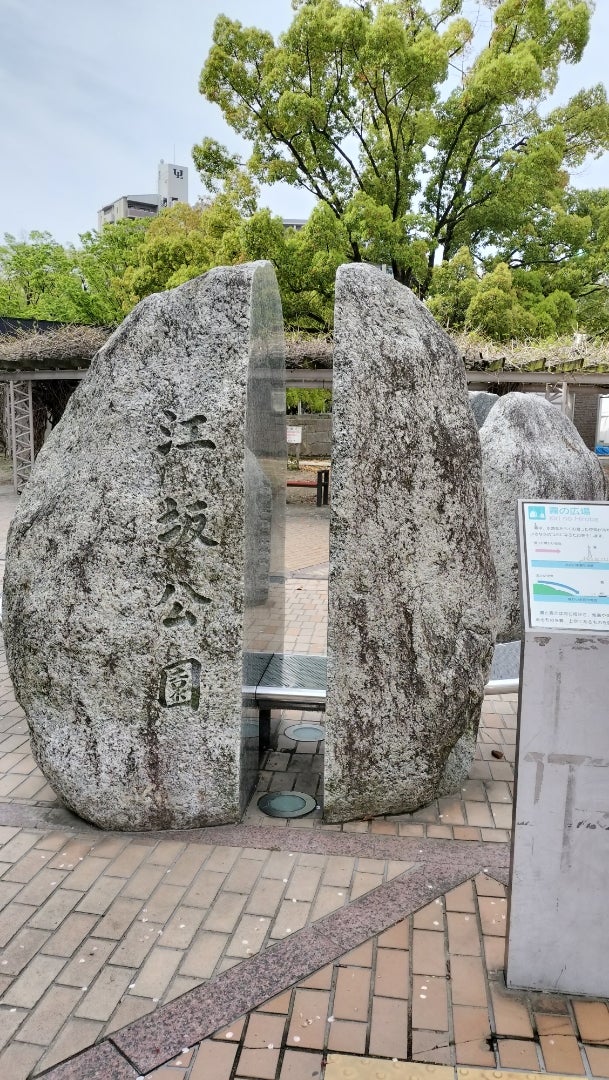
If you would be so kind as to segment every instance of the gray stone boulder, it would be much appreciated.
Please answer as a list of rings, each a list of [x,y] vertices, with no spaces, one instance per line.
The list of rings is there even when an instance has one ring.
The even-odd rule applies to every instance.
[[[148,297],[128,317],[103,347],[36,461],[9,533],[4,596],[4,625],[10,674],[30,727],[34,756],[52,786],[71,809],[103,828],[129,830],[192,827],[238,820],[257,775],[258,745],[251,714],[242,712],[242,687],[257,651],[281,648],[283,637],[283,517],[285,498],[285,385],[281,304],[270,262],[214,270],[172,291]]]
[[[499,399],[499,395],[484,391],[469,391],[468,397],[470,407],[479,430],[482,426],[491,410]]]
[[[571,420],[539,394],[513,392],[504,396],[494,405],[480,431],[484,485],[492,550],[499,581],[499,610],[498,639],[503,642],[521,637],[516,513],[518,499],[602,501],[606,497],[605,478],[598,459],[588,450]]]
[[[464,366],[455,347],[427,310],[408,289],[368,265],[342,266],[337,273],[333,386],[333,479],[330,534],[328,689],[326,720],[324,816],[327,821],[411,811],[463,782],[472,763],[485,683],[493,657],[496,580],[486,525],[478,433],[469,407]]]

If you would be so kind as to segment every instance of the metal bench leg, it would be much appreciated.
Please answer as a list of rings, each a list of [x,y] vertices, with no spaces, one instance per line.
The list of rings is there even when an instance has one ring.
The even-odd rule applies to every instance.
[[[261,754],[270,749],[271,743],[271,709],[261,708],[259,710],[259,753]]]

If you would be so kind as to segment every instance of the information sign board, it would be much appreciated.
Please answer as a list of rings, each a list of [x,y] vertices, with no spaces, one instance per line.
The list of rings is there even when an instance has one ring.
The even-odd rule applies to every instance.
[[[295,426],[287,425],[287,443],[297,445],[302,443],[302,426]]]
[[[524,557],[529,623],[532,629],[609,631],[609,503],[549,502],[524,502],[520,503],[523,519]]]

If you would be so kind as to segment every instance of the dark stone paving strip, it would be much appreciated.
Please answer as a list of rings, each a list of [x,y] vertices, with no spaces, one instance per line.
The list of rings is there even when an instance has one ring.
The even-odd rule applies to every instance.
[[[222,974],[212,981],[198,987],[110,1037],[113,1042],[141,1073],[146,1073],[175,1057],[183,1047],[195,1044],[310,974],[334,960],[344,951],[341,944],[331,940],[314,928],[308,928]]]
[[[66,829],[78,834],[99,838],[122,835],[126,839],[136,839],[139,844],[157,844],[161,839],[233,847],[245,847],[269,850],[285,850],[305,853],[413,861],[436,862],[443,865],[468,867],[473,860],[482,868],[496,869],[509,866],[510,849],[508,844],[389,836],[381,834],[357,833],[241,825],[230,825],[199,829],[161,832],[113,833],[94,828],[65,809],[53,809],[0,802],[0,825],[42,830]]]
[[[111,1042],[103,1042],[66,1061],[61,1064],[43,1072],[35,1075],[41,1078],[52,1078],[52,1080],[136,1080],[138,1074]]]
[[[284,991],[346,952],[393,925],[479,871],[481,866],[473,864],[466,870],[448,870],[436,876],[432,886],[425,868],[417,867],[391,882],[358,899],[339,911],[226,972],[111,1036],[112,1040],[135,1066],[145,1073],[175,1057],[183,1047],[200,1041],[272,997]]]

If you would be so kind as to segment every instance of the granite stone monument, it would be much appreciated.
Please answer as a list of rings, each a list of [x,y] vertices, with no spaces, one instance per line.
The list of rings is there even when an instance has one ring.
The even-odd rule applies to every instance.
[[[513,392],[501,397],[491,410],[480,430],[484,484],[492,552],[498,574],[499,590],[499,619],[497,636],[501,642],[521,637],[521,621],[518,576],[516,510],[518,499],[595,501],[606,498],[605,478],[599,460],[589,451],[571,420],[539,394]]]
[[[265,650],[282,648],[285,471],[285,384],[281,304],[270,262],[216,269],[170,292],[151,296],[138,305],[103,347],[38,458],[9,533],[4,598],[4,619],[9,667],[18,699],[27,715],[35,758],[52,786],[70,809],[102,828],[135,830],[192,827],[238,821],[258,770],[255,713],[242,713],[242,686],[255,682],[263,627]],[[273,610],[274,633],[269,638],[267,610]]]
[[[329,620],[324,819],[329,822],[416,810],[444,791],[455,790],[467,775],[474,751],[484,689],[493,653],[497,579],[490,552],[481,477],[480,443],[469,403],[464,366],[453,344],[431,315],[408,289],[369,265],[343,265],[337,273],[333,389],[333,479],[330,536]]]

